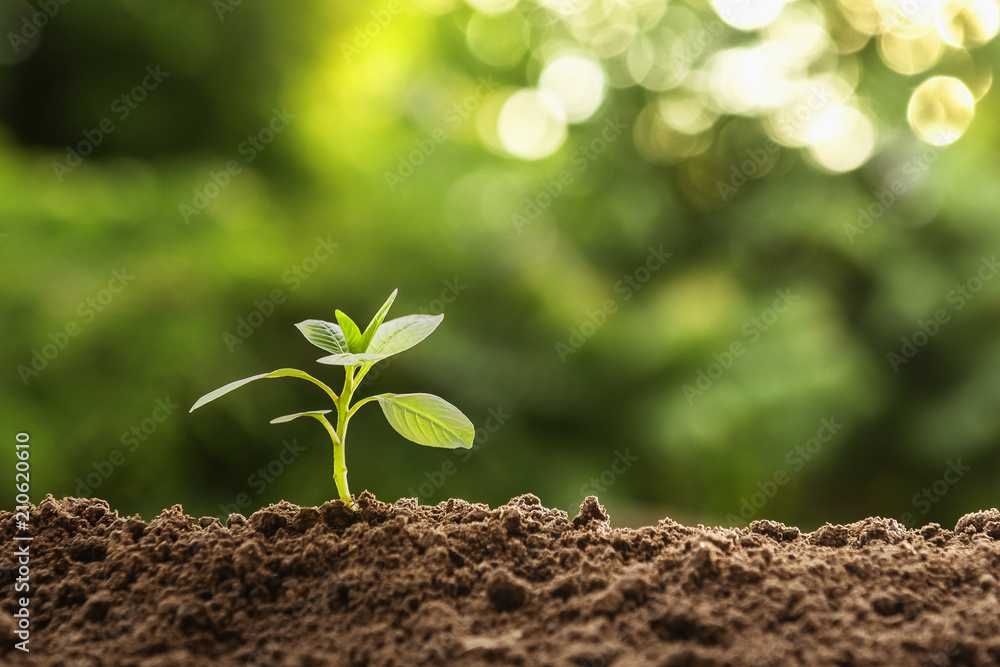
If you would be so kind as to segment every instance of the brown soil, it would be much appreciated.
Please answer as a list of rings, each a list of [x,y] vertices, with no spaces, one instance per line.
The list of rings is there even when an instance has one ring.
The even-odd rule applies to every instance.
[[[194,519],[175,506],[150,522],[120,517],[103,500],[48,498],[32,511],[30,655],[14,649],[15,528],[12,513],[0,511],[0,575],[4,591],[0,613],[0,664],[41,665],[575,665],[593,667],[644,665],[1000,665],[1000,511],[967,514],[951,532],[933,524],[910,532],[893,520],[874,518],[846,526],[827,525],[808,535],[778,523],[757,520],[747,529],[685,527],[665,518],[657,527],[614,530],[596,498],[587,498],[575,520],[527,495],[496,509],[455,499],[430,508],[405,499],[388,506],[365,492],[354,515],[337,500],[313,509],[282,503],[257,512],[248,520],[233,514],[225,527],[215,518]]]

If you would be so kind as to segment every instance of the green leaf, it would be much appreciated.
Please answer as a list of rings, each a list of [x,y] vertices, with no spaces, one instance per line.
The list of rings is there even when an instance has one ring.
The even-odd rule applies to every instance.
[[[312,382],[321,388],[336,401],[336,396],[328,386],[310,375],[304,372],[294,369],[286,368],[263,374],[257,375],[232,382],[209,393],[201,397],[192,407],[188,412],[192,412],[196,409],[236,389],[253,381],[261,379],[284,377],[297,377]]]
[[[468,448],[472,446],[475,435],[474,427],[470,420],[453,405],[436,396],[422,393],[414,394],[383,394],[375,396],[379,403],[388,422],[401,435],[411,441],[424,446],[446,448]]]
[[[381,325],[377,331],[367,350],[368,353],[380,355],[386,357],[394,355],[411,348],[423,340],[434,331],[444,318],[443,313],[435,316],[423,315],[410,315],[392,320]]]
[[[345,354],[350,352],[347,340],[340,326],[326,321],[311,319],[299,323],[295,325],[311,343],[322,349],[335,354]]]
[[[360,346],[362,339],[362,335],[357,325],[344,313],[339,309],[335,311],[336,318],[340,326],[350,352],[359,353],[365,352],[365,348]]]
[[[271,420],[270,423],[273,424],[286,423],[303,416],[310,416],[316,418],[331,413],[333,410],[318,410],[314,411],[308,411],[282,416]]]
[[[282,416],[271,420],[270,424],[275,424],[289,422],[303,416],[313,417],[325,427],[335,445],[343,445],[333,426],[325,416],[333,411],[329,410],[317,410],[303,412]]]
[[[443,315],[432,316],[424,315],[410,315],[386,322],[380,326],[365,353],[357,353],[335,354],[318,359],[318,363],[346,366],[358,366],[368,363],[374,363],[409,349],[417,344],[433,332],[443,319]]]
[[[382,324],[386,315],[399,290],[395,288],[386,301],[373,318],[364,332],[360,344],[360,352],[369,352],[368,348],[377,331]]]
[[[365,353],[361,354],[348,353],[346,354],[339,354],[331,355],[318,359],[317,362],[329,365],[350,366],[359,366],[366,363],[373,363],[384,359],[387,355],[383,355],[369,354]]]

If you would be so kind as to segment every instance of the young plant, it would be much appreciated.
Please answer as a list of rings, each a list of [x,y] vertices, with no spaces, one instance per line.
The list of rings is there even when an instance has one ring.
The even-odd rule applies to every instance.
[[[399,290],[394,290],[363,332],[348,316],[339,310],[335,312],[337,323],[311,319],[295,324],[308,341],[331,354],[318,359],[319,363],[345,367],[344,386],[339,395],[323,382],[300,370],[286,368],[232,382],[203,396],[193,405],[190,412],[235,389],[256,380],[281,377],[296,377],[310,381],[319,387],[332,399],[336,412],[336,427],[326,417],[332,410],[314,410],[287,415],[270,420],[272,424],[288,422],[303,416],[315,418],[325,427],[333,442],[334,462],[334,477],[340,497],[351,510],[356,509],[348,485],[345,458],[346,430],[350,420],[362,405],[377,400],[388,422],[400,435],[420,445],[443,448],[470,448],[474,438],[474,428],[470,420],[453,405],[436,396],[424,393],[404,394],[385,393],[364,398],[351,405],[354,392],[366,374],[377,362],[411,348],[426,338],[443,321],[443,316],[411,315],[384,322],[385,317]]]

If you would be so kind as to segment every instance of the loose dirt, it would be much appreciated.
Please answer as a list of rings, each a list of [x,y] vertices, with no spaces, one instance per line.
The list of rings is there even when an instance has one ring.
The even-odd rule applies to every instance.
[[[809,534],[775,522],[755,521],[746,529],[687,527],[664,518],[656,527],[615,530],[595,497],[587,498],[574,520],[527,494],[495,509],[454,499],[430,508],[406,499],[387,505],[365,492],[354,515],[337,500],[314,509],[280,502],[246,518],[232,514],[225,526],[214,518],[194,519],[175,506],[149,522],[121,517],[102,500],[49,497],[31,512],[33,540],[30,544],[30,654],[14,649],[17,569],[14,516],[0,511],[0,663],[14,665],[260,665],[333,666],[499,665],[600,667],[714,665],[999,665],[1000,653],[1000,513],[996,509],[964,516],[952,532],[933,523],[911,532],[893,520],[874,518],[844,526],[827,525]]]

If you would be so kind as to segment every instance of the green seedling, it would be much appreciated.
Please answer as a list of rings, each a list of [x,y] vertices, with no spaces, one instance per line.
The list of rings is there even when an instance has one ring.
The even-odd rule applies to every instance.
[[[307,380],[321,388],[332,400],[336,410],[336,427],[326,417],[333,410],[314,410],[287,415],[270,420],[272,424],[288,422],[303,416],[315,418],[325,427],[333,443],[334,461],[334,478],[340,497],[349,508],[356,509],[348,485],[345,458],[346,430],[350,420],[361,406],[377,400],[388,422],[400,435],[420,445],[451,449],[472,447],[475,429],[467,417],[453,405],[434,395],[422,393],[406,394],[381,394],[364,398],[351,405],[353,395],[362,379],[376,363],[415,346],[436,329],[444,316],[410,315],[384,322],[385,317],[399,290],[394,290],[363,332],[348,316],[339,310],[335,312],[337,323],[311,319],[295,324],[308,341],[331,354],[318,359],[318,363],[345,367],[345,379],[343,389],[339,395],[323,382],[300,370],[286,368],[232,382],[203,396],[191,408],[191,412],[235,389],[256,380],[283,377],[295,377]]]

